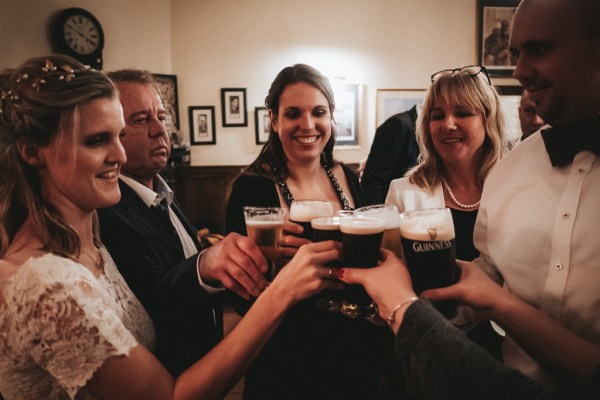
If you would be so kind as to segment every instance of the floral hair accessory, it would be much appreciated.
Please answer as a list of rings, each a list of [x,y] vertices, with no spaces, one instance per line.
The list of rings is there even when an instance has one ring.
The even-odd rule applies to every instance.
[[[46,59],[45,66],[41,69],[43,73],[31,80],[27,72],[22,73],[17,76],[16,82],[18,86],[17,88],[5,90],[0,87],[0,113],[2,113],[3,105],[19,100],[19,93],[26,84],[30,84],[33,89],[37,92],[47,83],[49,79],[56,79],[67,83],[76,78],[76,74],[80,72],[87,71],[98,72],[88,65],[83,66],[83,68],[75,69],[71,66],[66,64],[57,67],[48,59]]]

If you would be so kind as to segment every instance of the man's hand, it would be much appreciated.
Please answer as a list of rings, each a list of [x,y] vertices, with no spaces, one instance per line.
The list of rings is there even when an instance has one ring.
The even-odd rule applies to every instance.
[[[248,300],[253,296],[258,296],[266,286],[266,281],[263,275],[267,270],[267,262],[256,244],[250,239],[236,233],[231,233],[222,240],[205,251],[200,259],[199,268],[200,275],[204,281],[220,281],[223,286]]]
[[[463,304],[469,305],[481,315],[487,318],[492,318],[494,309],[499,305],[499,302],[507,300],[508,294],[504,289],[489,277],[474,263],[457,260],[456,262],[461,270],[461,277],[459,282],[448,287],[426,290],[420,296],[426,298],[432,301],[438,301],[452,299],[457,300]]]

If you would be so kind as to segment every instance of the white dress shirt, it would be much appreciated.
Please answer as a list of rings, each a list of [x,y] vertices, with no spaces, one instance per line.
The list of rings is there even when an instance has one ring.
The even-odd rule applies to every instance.
[[[540,133],[538,132],[517,146],[498,163],[485,182],[480,208],[474,234],[474,243],[482,255],[475,261],[493,278],[504,285],[512,294],[545,313],[576,334],[593,342],[600,343],[600,162],[599,157],[587,151],[577,154],[572,164],[562,167],[552,167]],[[504,363],[552,388],[560,378],[552,375],[529,357],[511,338],[507,337],[504,346]],[[559,352],[569,349],[554,349]]]

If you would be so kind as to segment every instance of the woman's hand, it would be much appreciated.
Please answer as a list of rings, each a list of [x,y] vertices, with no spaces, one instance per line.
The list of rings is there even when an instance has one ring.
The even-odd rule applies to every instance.
[[[287,301],[290,306],[319,292],[324,289],[342,289],[343,285],[336,281],[336,271],[324,265],[333,261],[340,260],[341,254],[341,244],[334,241],[330,241],[315,243],[306,242],[310,244],[301,247],[294,256],[279,272],[274,280],[266,290],[276,290],[281,293],[279,299]]]
[[[301,246],[307,244],[312,243],[311,241],[301,237],[297,236],[303,233],[303,227],[300,225],[290,221],[286,220],[283,226],[282,236],[280,242],[279,248],[282,260],[288,260],[294,257],[298,250]]]
[[[366,290],[378,307],[380,318],[387,319],[396,305],[412,297],[416,296],[412,286],[411,279],[405,264],[390,251],[382,249],[383,261],[378,267],[365,269],[344,268],[339,271],[338,276],[343,282],[351,284],[360,284],[364,286]],[[402,307],[402,309],[398,310],[395,318],[398,323],[393,329],[396,330],[400,324],[404,310],[408,307]]]
[[[426,298],[434,302],[437,301],[453,299],[470,306],[481,316],[489,319],[493,319],[492,313],[498,306],[500,301],[507,300],[510,295],[499,285],[490,278],[474,263],[457,260],[456,262],[461,270],[461,277],[458,283],[447,287],[427,290],[421,293],[421,297]]]

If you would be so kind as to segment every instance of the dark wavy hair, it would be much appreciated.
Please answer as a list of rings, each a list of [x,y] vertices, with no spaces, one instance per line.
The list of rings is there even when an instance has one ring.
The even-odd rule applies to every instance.
[[[309,65],[303,64],[297,64],[282,69],[273,82],[265,99],[265,105],[273,115],[277,116],[279,111],[279,103],[281,95],[287,86],[296,83],[305,83],[312,86],[321,92],[326,97],[332,116],[335,108],[334,94],[328,79],[317,70]],[[283,176],[287,176],[288,171],[287,164],[287,158],[277,132],[276,133],[271,125],[269,128],[269,137],[267,142],[262,149],[255,161],[249,166],[245,172],[254,174],[271,176],[271,171],[266,169],[265,166],[275,167]],[[333,150],[336,138],[336,133],[335,124],[332,124],[332,134],[325,146],[321,156],[323,165],[332,168],[336,163],[333,156]]]

